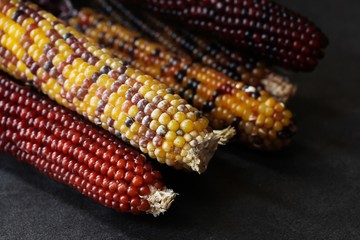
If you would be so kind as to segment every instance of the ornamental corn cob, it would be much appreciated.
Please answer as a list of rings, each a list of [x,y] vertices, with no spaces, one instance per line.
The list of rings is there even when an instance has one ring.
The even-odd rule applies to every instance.
[[[123,143],[107,132],[84,121],[81,117],[43,97],[28,88],[16,84],[0,72],[0,151],[6,152],[31,165],[52,178],[75,188],[83,194],[106,206],[121,212],[141,213],[149,213],[155,216],[165,211],[169,207],[175,196],[172,190],[167,189],[162,182],[160,173],[152,168],[151,164],[147,162],[145,156]]]
[[[164,82],[192,104],[203,111],[209,119],[212,126],[218,129],[231,125],[236,126],[240,140],[255,148],[271,150],[281,148],[289,142],[295,131],[291,112],[286,110],[283,103],[278,102],[264,91],[259,91],[241,82],[237,82],[218,72],[213,69],[192,62],[190,58],[167,50],[163,46],[149,42],[138,33],[125,28],[119,24],[112,22],[103,15],[94,13],[91,9],[82,9],[77,16],[69,20],[69,23],[95,40],[108,47],[113,47],[112,53],[119,54],[122,59],[126,59],[134,66]]]
[[[200,172],[204,171],[218,144],[227,141],[230,129],[214,133],[208,126],[208,120],[198,111],[161,83],[135,69],[124,66],[119,59],[111,57],[108,51],[102,49],[71,27],[67,27],[58,19],[49,13],[40,10],[35,4],[15,1],[1,1],[0,26],[1,36],[0,43],[7,53],[0,56],[3,62],[2,69],[23,79],[28,79],[43,92],[60,104],[78,112],[90,120],[106,129],[160,162],[179,168],[191,169]],[[13,73],[16,69],[20,74]]]
[[[263,58],[268,59],[284,67],[294,70],[312,71],[315,68],[319,60],[323,55],[323,49],[327,46],[328,42],[327,38],[314,23],[302,16],[273,1],[269,0],[211,1],[165,0],[166,1],[150,0],[135,2],[145,5],[154,12],[161,13],[170,18],[175,19],[185,24],[194,30],[200,31],[220,38],[227,41],[235,46],[254,53]]]
[[[216,41],[211,42],[203,38],[198,37],[182,28],[176,30],[148,13],[144,12],[140,14],[136,15],[117,1],[113,0],[98,0],[103,9],[117,21],[127,28],[129,28],[129,22],[124,19],[124,15],[140,32],[144,33],[155,41],[159,42],[167,48],[180,53],[186,52],[194,61],[202,63],[226,75],[235,80],[243,82],[248,85],[253,86],[259,90],[265,89],[271,95],[280,101],[285,102],[290,97],[294,95],[296,91],[296,87],[292,84],[284,77],[277,74],[262,62],[245,54],[230,48]],[[112,6],[121,12],[121,16],[118,12],[113,11]]]

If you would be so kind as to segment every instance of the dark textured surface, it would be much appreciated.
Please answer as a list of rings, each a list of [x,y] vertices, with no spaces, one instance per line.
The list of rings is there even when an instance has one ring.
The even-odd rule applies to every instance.
[[[283,0],[281,2],[311,18],[327,33],[331,41],[326,57],[315,72],[308,74],[295,74],[291,77],[299,85],[299,93],[291,102],[290,107],[296,113],[299,133],[290,147],[278,153],[259,153],[232,144],[221,149],[211,163],[207,172],[201,176],[168,170],[164,174],[168,184],[180,194],[167,214],[160,217],[122,215],[105,208],[82,196],[77,192],[38,173],[29,166],[22,164],[3,154],[0,155],[0,239],[217,239],[360,239],[360,129],[358,125],[360,121],[360,101],[359,97],[360,81],[360,47],[359,14],[360,4],[359,0],[319,0],[315,1]]]

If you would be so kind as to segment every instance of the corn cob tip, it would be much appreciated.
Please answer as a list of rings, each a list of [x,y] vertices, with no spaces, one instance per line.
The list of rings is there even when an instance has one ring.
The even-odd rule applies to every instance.
[[[207,134],[202,142],[198,144],[195,148],[190,149],[186,158],[185,162],[187,162],[187,166],[189,166],[192,170],[197,172],[200,174],[204,172],[207,168],[207,166],[209,162],[214,154],[217,148],[219,139],[215,134],[214,132]]]
[[[191,149],[187,157],[192,160],[188,164],[192,169],[200,174],[204,172],[207,168],[208,163],[214,154],[216,150],[218,145],[225,145],[230,139],[236,135],[236,130],[230,126],[226,128],[221,130],[215,130],[211,133],[205,136],[205,140],[194,149]]]
[[[232,138],[236,135],[236,131],[234,127],[228,126],[227,128],[220,130],[214,130],[214,134],[218,139],[218,144],[223,145],[224,145]]]
[[[160,190],[150,186],[150,193],[146,198],[150,205],[150,209],[146,212],[150,214],[151,214],[155,217],[159,216],[159,215],[164,213],[171,205],[175,198],[178,194],[176,193],[171,189],[169,189],[165,188],[164,190]]]
[[[291,97],[294,96],[297,90],[297,86],[289,81],[289,79],[283,76],[277,75],[279,74],[270,73],[261,80],[261,82],[264,86],[266,91],[268,92],[278,100],[278,101],[285,102]]]

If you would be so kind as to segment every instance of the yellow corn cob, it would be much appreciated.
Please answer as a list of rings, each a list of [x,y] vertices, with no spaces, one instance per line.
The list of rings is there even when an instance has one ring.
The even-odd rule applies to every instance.
[[[109,52],[100,48],[86,37],[71,27],[64,25],[62,21],[31,3],[14,0],[0,2],[0,28],[1,34],[0,45],[7,50],[8,55],[1,55],[2,69],[14,75],[13,69],[23,73],[22,79],[28,79],[43,92],[59,103],[83,115],[93,122],[103,127],[160,162],[179,168],[186,168],[200,172],[204,171],[218,144],[226,141],[229,136],[229,130],[214,133],[208,126],[208,120],[198,111],[165,85],[133,68],[124,66],[119,59],[111,57]]]
[[[165,83],[196,107],[204,111],[209,118],[212,126],[218,129],[231,125],[236,126],[240,140],[255,148],[271,150],[281,148],[289,142],[294,132],[291,112],[285,109],[284,104],[269,96],[267,92],[258,90],[236,81],[213,69],[194,62],[186,55],[176,54],[168,50],[164,46],[149,41],[141,37],[139,33],[130,30],[119,24],[113,22],[101,14],[97,14],[89,9],[82,9],[77,16],[69,20],[70,24],[77,27],[87,35],[108,47],[113,47],[112,52],[121,56],[122,59],[127,59],[131,65],[155,77]]]

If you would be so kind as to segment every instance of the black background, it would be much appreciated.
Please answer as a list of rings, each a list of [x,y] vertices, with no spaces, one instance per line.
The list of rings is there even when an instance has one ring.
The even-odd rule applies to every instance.
[[[315,72],[308,74],[292,74],[291,79],[298,84],[299,90],[298,94],[290,103],[290,107],[296,115],[299,131],[291,146],[278,153],[262,153],[232,144],[221,148],[209,166],[208,171],[201,176],[168,170],[163,173],[168,185],[180,194],[168,212],[164,215],[157,218],[150,216],[132,216],[128,214],[119,214],[96,203],[82,196],[77,192],[38,173],[34,169],[3,154],[0,155],[0,239],[183,239],[360,239],[360,123],[360,103],[359,99],[360,81],[360,2],[356,0],[281,0],[280,2],[309,17],[319,25],[329,37],[331,44],[327,50],[325,58]]]

